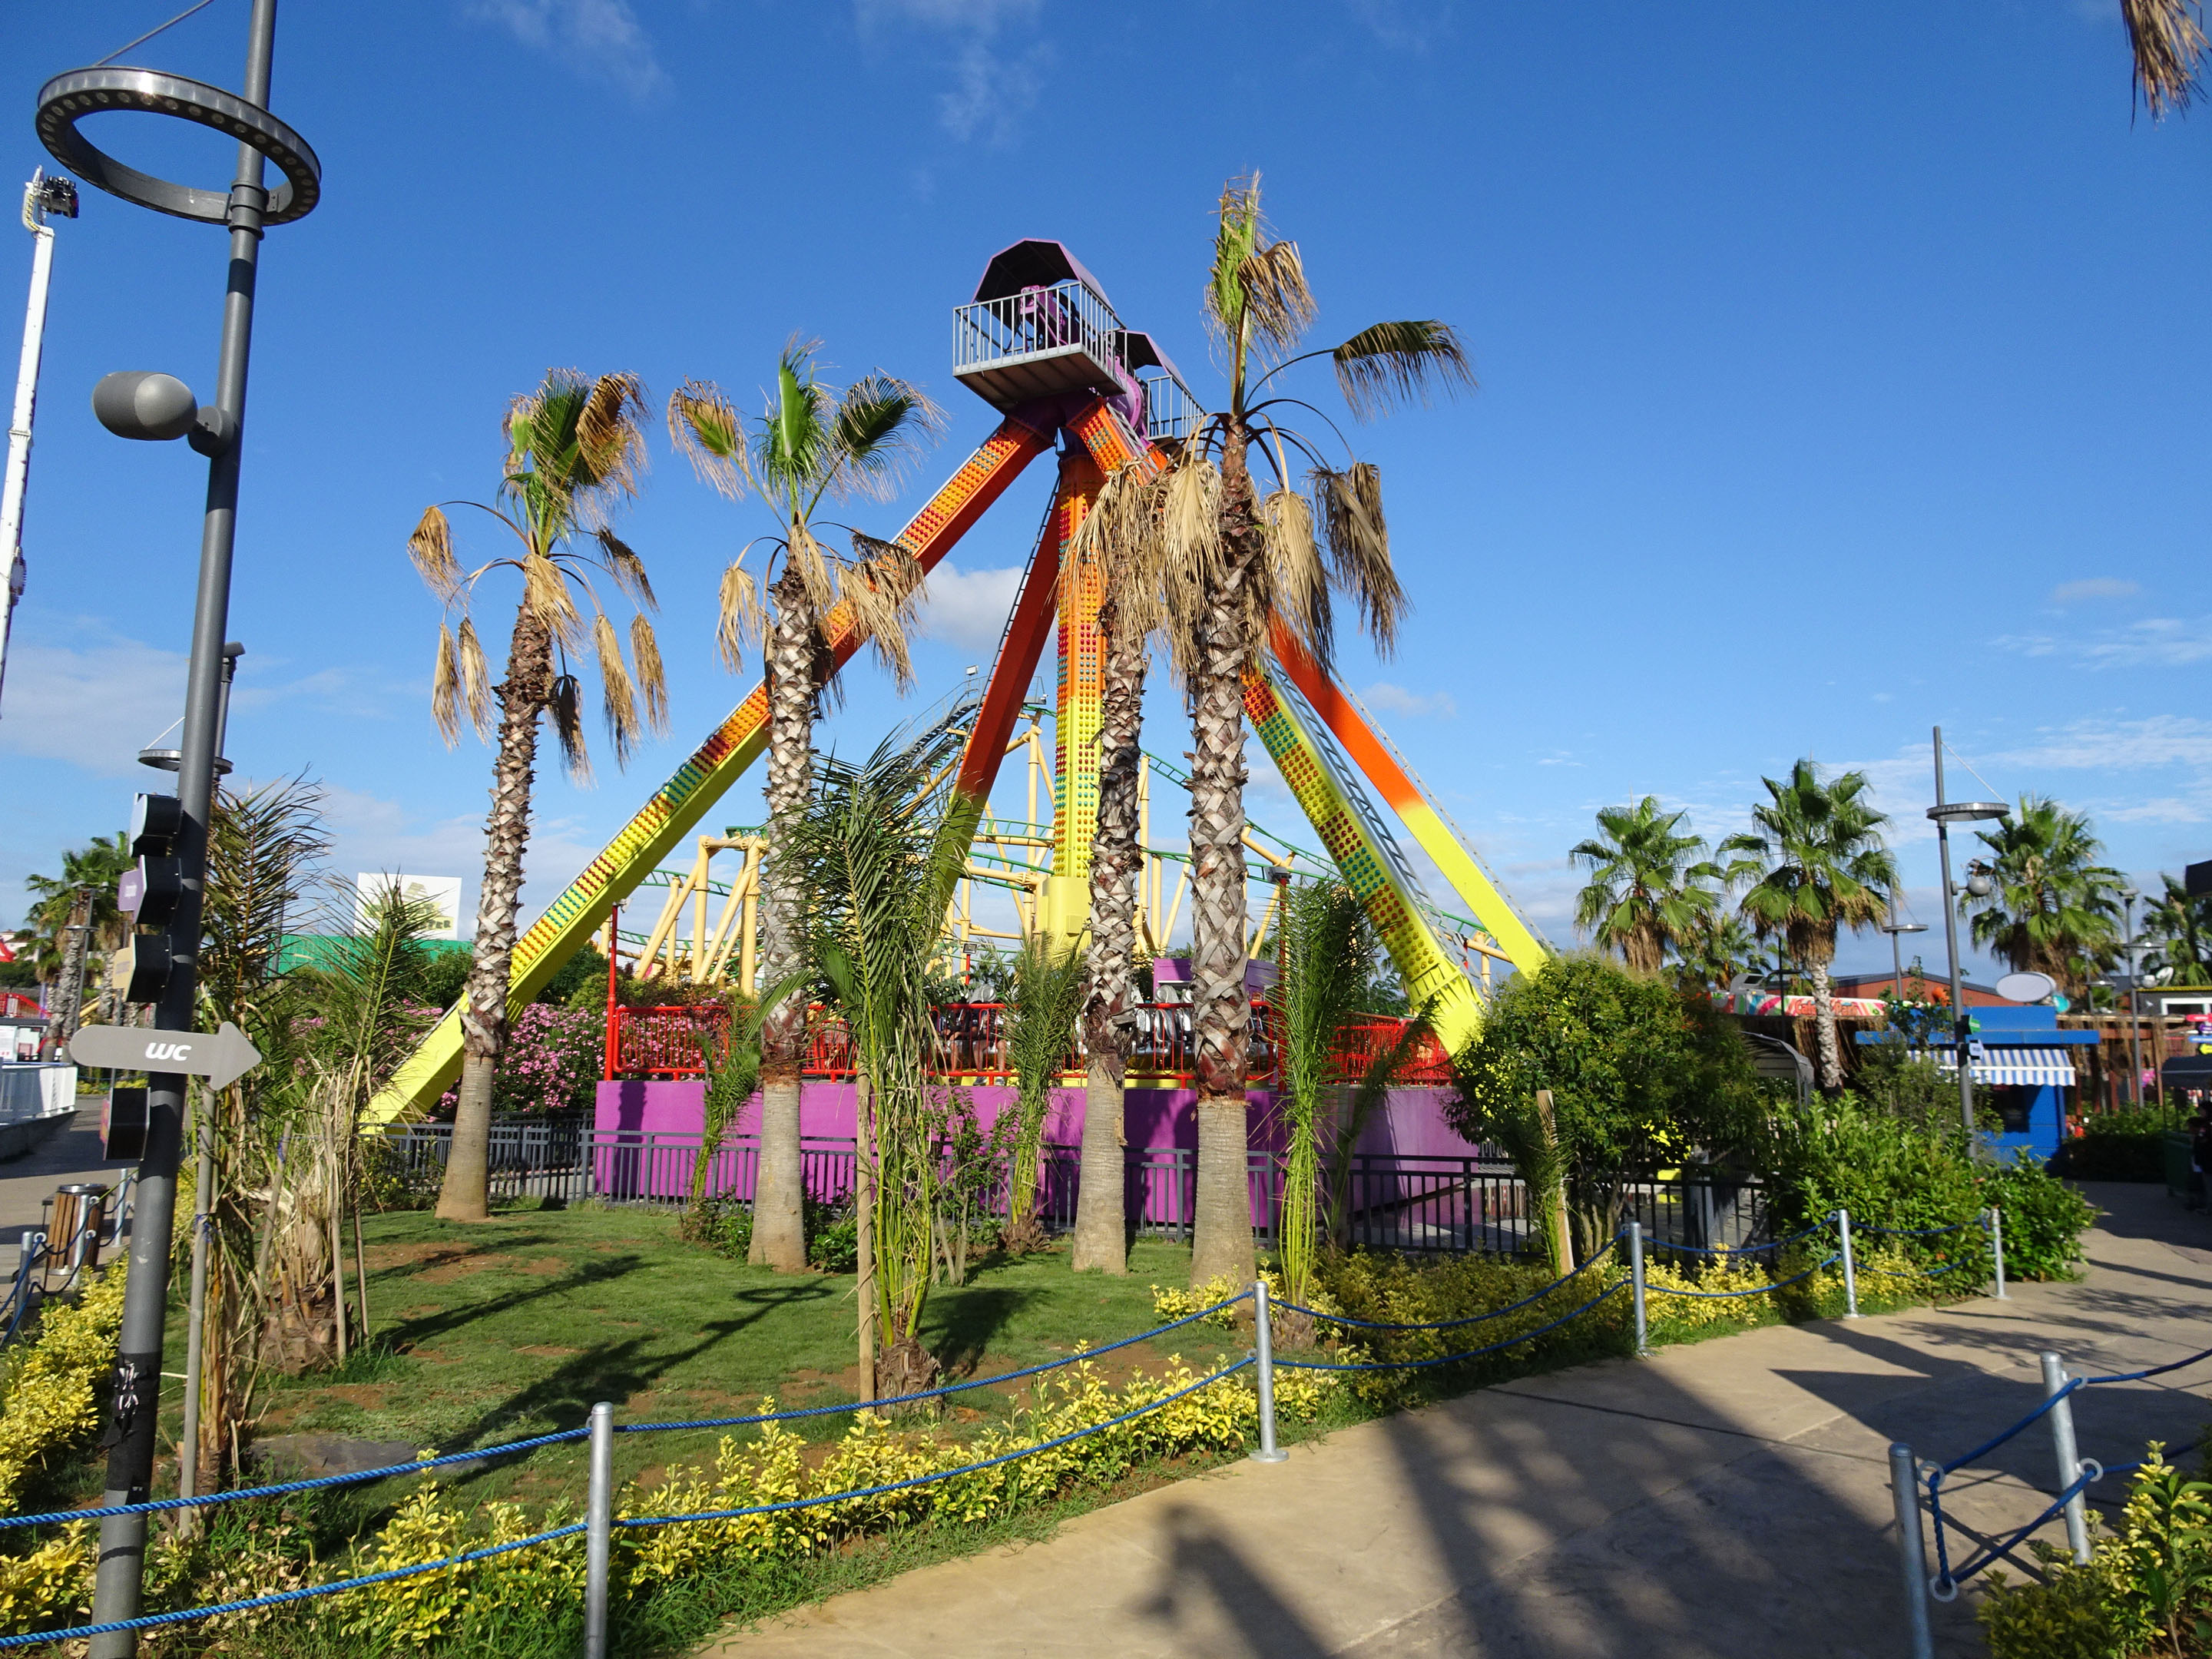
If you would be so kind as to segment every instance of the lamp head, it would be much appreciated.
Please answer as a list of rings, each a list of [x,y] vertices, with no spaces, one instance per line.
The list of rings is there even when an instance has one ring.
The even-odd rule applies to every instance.
[[[1994,890],[1994,884],[1986,874],[1976,873],[1969,877],[1964,889],[1970,896],[1978,898],[1988,897]]]

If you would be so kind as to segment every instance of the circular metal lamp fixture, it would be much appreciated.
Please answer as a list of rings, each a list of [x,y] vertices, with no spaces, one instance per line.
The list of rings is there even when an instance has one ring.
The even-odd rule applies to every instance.
[[[1893,922],[1882,925],[1880,930],[1892,935],[1921,933],[1928,931],[1928,925],[1913,922]]]
[[[1993,802],[1952,802],[1927,809],[1926,817],[1945,825],[2001,818],[2008,816],[2010,809],[2006,804]]]
[[[228,220],[231,191],[205,190],[161,179],[127,167],[93,145],[76,129],[87,115],[109,111],[135,111],[173,116],[229,135],[260,152],[283,173],[285,181],[270,194],[264,221],[268,225],[303,218],[319,201],[320,162],[303,138],[270,112],[234,94],[198,81],[142,68],[116,67],[70,70],[50,80],[39,92],[35,124],[40,138],[57,160],[88,183],[144,207],[191,220],[223,225]]]

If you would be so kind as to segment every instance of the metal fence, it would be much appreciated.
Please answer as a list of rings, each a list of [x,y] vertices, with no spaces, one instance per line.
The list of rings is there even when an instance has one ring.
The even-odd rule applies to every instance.
[[[1358,1153],[1351,1161],[1347,1186],[1349,1238],[1355,1246],[1418,1254],[1515,1254],[1528,1237],[1527,1191],[1508,1161],[1480,1152],[1464,1157]],[[496,1124],[492,1130],[490,1181],[493,1197],[678,1206],[688,1201],[701,1141],[696,1134],[591,1129],[573,1121]],[[1621,1190],[1622,1221],[1637,1220],[1653,1244],[1743,1247],[1771,1237],[1765,1192],[1755,1180],[1693,1172],[1668,1179],[1630,1182]],[[1188,1243],[1194,1217],[1196,1152],[1182,1147],[1130,1147],[1124,1153],[1124,1214],[1139,1237]],[[413,1192],[428,1192],[441,1177],[450,1146],[450,1126],[414,1125],[387,1131],[376,1144],[386,1176]],[[833,1204],[848,1199],[854,1184],[854,1144],[850,1138],[806,1138],[802,1142],[803,1178],[807,1196]],[[1039,1216],[1055,1232],[1073,1229],[1079,1193],[1079,1147],[1047,1144],[1037,1189]],[[759,1161],[757,1137],[729,1138],[711,1157],[704,1190],[711,1196],[750,1201]],[[1248,1154],[1251,1215],[1259,1239],[1272,1243],[1280,1212],[1284,1166],[1280,1155],[1263,1151]]]

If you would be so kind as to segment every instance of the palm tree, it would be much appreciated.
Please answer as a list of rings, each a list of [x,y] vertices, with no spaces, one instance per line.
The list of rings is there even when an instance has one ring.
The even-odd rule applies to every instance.
[[[108,837],[94,836],[88,848],[64,850],[60,877],[32,874],[25,882],[35,899],[27,920],[43,936],[38,956],[41,978],[58,980],[61,994],[53,1009],[52,1041],[65,1045],[81,1020],[88,959],[93,952],[117,950],[131,935],[131,923],[118,908],[118,881],[134,865],[125,833]]]
[[[1138,950],[1136,896],[1144,850],[1139,842],[1142,704],[1152,637],[1160,626],[1158,584],[1146,580],[1155,562],[1148,553],[1159,542],[1162,497],[1145,468],[1125,468],[1108,479],[1071,543],[1060,580],[1079,585],[1095,577],[1103,597],[1099,617],[1103,648],[1097,817],[1091,852],[1087,982],[1082,1015],[1086,1056],[1085,1108],[1072,1267],[1118,1274],[1127,1271],[1123,1130],[1127,1060],[1135,1012],[1132,967]]]
[[[2198,89],[2198,67],[2207,44],[2197,0],[2120,0],[2123,16],[2130,33],[2136,87],[2154,120],[2173,110],[2186,111]]]
[[[1297,348],[1317,315],[1295,244],[1274,238],[1263,220],[1257,175],[1230,181],[1221,197],[1204,307],[1228,376],[1226,409],[1206,418],[1154,480],[1121,491],[1118,508],[1131,526],[1123,540],[1148,556],[1127,586],[1158,599],[1172,659],[1187,692],[1194,730],[1191,829],[1194,1029],[1200,1140],[1192,1272],[1194,1283],[1249,1280],[1254,1261],[1248,1191],[1247,1083],[1250,1017],[1245,986],[1247,908],[1244,855],[1243,678],[1262,660],[1272,627],[1284,627],[1322,667],[1333,658],[1332,591],[1352,600],[1370,637],[1387,653],[1408,603],[1391,567],[1378,471],[1365,461],[1333,467],[1315,441],[1277,418],[1285,410],[1314,405],[1269,391],[1269,383],[1297,363],[1330,358],[1341,394],[1356,418],[1369,419],[1402,398],[1474,384],[1457,333],[1435,319],[1376,323],[1328,349],[1300,354]],[[1271,487],[1255,486],[1254,451]]]
[[[1340,881],[1323,881],[1285,890],[1277,935],[1279,973],[1273,995],[1283,1085],[1279,1100],[1289,1129],[1279,1233],[1284,1297],[1310,1305],[1316,1254],[1322,1152],[1336,1150],[1340,1094],[1348,1080],[1340,1060],[1342,1030],[1356,1018],[1380,952],[1375,934],[1356,896]]]
[[[656,605],[642,561],[609,527],[610,510],[635,496],[646,461],[644,388],[635,376],[616,373],[590,381],[572,370],[553,370],[535,391],[512,402],[503,424],[508,450],[496,504],[456,502],[428,507],[408,543],[415,566],[449,615],[441,624],[433,690],[433,714],[449,746],[457,742],[463,719],[483,737],[499,705],[494,781],[471,966],[462,1011],[465,1054],[453,1140],[436,1213],[446,1220],[477,1221],[488,1217],[488,1152],[492,1087],[508,1033],[510,977],[540,718],[548,716],[572,778],[588,780],[580,684],[568,665],[590,645],[599,666],[603,709],[619,765],[645,729],[666,730],[666,696],[659,654],[647,611]],[[481,580],[498,568],[515,571],[522,580],[503,678],[493,684],[469,610]],[[467,506],[492,518],[514,538],[520,550],[463,571],[443,505]],[[629,669],[619,636],[591,582],[595,569],[632,599]],[[587,628],[578,602],[580,594],[592,613]]]
[[[789,979],[799,952],[794,894],[786,873],[781,828],[805,803],[812,768],[812,732],[832,668],[832,611],[867,640],[902,692],[913,680],[905,631],[921,595],[920,568],[908,548],[852,530],[853,556],[833,554],[815,536],[816,515],[825,501],[890,496],[923,436],[935,428],[939,411],[915,386],[877,372],[841,392],[819,379],[818,343],[793,338],[780,356],[774,387],[750,433],[731,400],[712,381],[688,380],[672,396],[666,415],[673,439],[702,477],[731,500],[754,491],[775,515],[775,531],[744,548],[722,575],[717,644],[733,672],[744,642],[764,641],[769,707],[767,798],[769,819],[757,920],[763,983]],[[807,1000],[798,993],[764,1002],[762,1030],[763,1109],[750,1261],[791,1273],[806,1269],[799,1112]],[[754,545],[767,549],[758,579],[744,562]],[[762,605],[763,583],[773,615]]]
[[[1865,799],[1870,786],[1864,772],[1848,771],[1825,783],[1811,759],[1797,761],[1786,781],[1761,779],[1771,799],[1753,808],[1753,830],[1729,836],[1717,850],[1738,855],[1723,872],[1728,883],[1751,882],[1740,907],[1743,916],[1762,937],[1778,937],[1813,981],[1821,1087],[1832,1092],[1842,1087],[1842,1063],[1828,970],[1841,929],[1869,926],[1887,913],[1885,896],[1899,882],[1895,866],[1881,832],[1889,820]]]
[[[930,988],[949,880],[965,863],[968,824],[946,811],[949,778],[965,733],[948,721],[902,746],[896,733],[857,767],[828,757],[817,766],[818,783],[778,827],[798,933],[796,956],[817,975],[851,1031],[856,1089],[856,1170],[862,1382],[871,1396],[928,1388],[935,1364],[920,1341],[921,1322],[931,1279],[939,1168],[932,1071],[939,1056]]]
[[[2161,874],[2162,893],[2147,907],[2142,925],[2143,936],[2156,947],[2143,960],[2144,973],[2165,975],[2166,983],[2186,986],[2212,985],[2212,896],[2190,895],[2184,885],[2170,875]]]
[[[1675,941],[1677,979],[1685,988],[1711,994],[1726,990],[1740,977],[1757,978],[1771,970],[1758,935],[1738,912],[1722,910],[1708,915],[1686,938]]]
[[[1601,836],[1583,841],[1570,850],[1570,860],[1588,866],[1593,875],[1578,896],[1576,920],[1600,947],[1617,951],[1632,972],[1656,974],[1668,951],[1698,935],[1718,908],[1720,867],[1707,858],[1705,841],[1681,829],[1687,812],[1662,813],[1656,797],[1647,795],[1633,806],[1601,809],[1595,814]]]
[[[2005,959],[2014,970],[2046,973],[2073,1000],[2083,996],[2088,978],[2117,958],[2122,908],[2118,895],[2126,882],[2121,871],[2096,862],[2104,851],[2086,813],[2069,811],[2050,798],[2023,793],[2017,811],[1991,829],[1978,832],[1978,838],[1992,856],[1971,862],[1968,873],[1990,877],[1995,890],[1985,897],[1961,899],[1973,942]]]
[[[1067,1062],[1085,993],[1085,959],[1076,945],[1038,932],[1025,939],[1015,960],[1012,995],[1007,1015],[1005,1039],[1018,1085],[1017,1121],[1009,1176],[1008,1218],[1004,1245],[1009,1251],[1042,1249],[1048,1241],[1033,1211],[1041,1174],[1042,1142],[1052,1084]]]

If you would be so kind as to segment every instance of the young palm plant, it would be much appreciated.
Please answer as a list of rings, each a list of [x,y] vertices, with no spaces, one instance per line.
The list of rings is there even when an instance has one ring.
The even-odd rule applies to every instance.
[[[1829,974],[1840,929],[1872,926],[1887,914],[1886,895],[1899,884],[1896,866],[1881,835],[1888,819],[1865,799],[1869,786],[1865,773],[1850,770],[1824,783],[1811,759],[1797,761],[1787,780],[1761,779],[1771,799],[1753,808],[1754,830],[1728,837],[1717,850],[1735,856],[1724,872],[1728,883],[1750,882],[1741,904],[1742,915],[1762,937],[1777,937],[1813,981],[1820,1087],[1832,1093],[1842,1088],[1843,1067]]]
[[[1249,1016],[1245,988],[1247,905],[1244,855],[1243,678],[1262,660],[1272,627],[1282,626],[1324,667],[1334,656],[1333,592],[1352,602],[1365,633],[1387,653],[1408,605],[1391,565],[1378,470],[1365,461],[1334,465],[1324,445],[1285,422],[1291,410],[1318,410],[1271,384],[1297,365],[1328,357],[1351,413],[1365,421],[1405,398],[1474,386],[1457,332],[1435,319],[1376,323],[1324,351],[1297,350],[1318,313],[1294,243],[1274,239],[1262,217],[1257,175],[1229,182],[1221,197],[1204,308],[1228,379],[1225,408],[1203,422],[1154,480],[1119,491],[1115,509],[1130,520],[1125,539],[1147,556],[1126,584],[1158,601],[1165,638],[1192,711],[1193,993],[1200,1141],[1192,1274],[1194,1281],[1250,1279],[1254,1259],[1246,1176]]]
[[[2039,971],[2051,976],[2070,1000],[2084,997],[2089,978],[2117,960],[2121,943],[2123,872],[2098,862],[2104,851],[2086,813],[2069,811],[2056,800],[2023,793],[2017,811],[1978,837],[1991,855],[1968,865],[1970,873],[1990,876],[1995,889],[1985,899],[1965,898],[1973,943],[2005,959],[2015,971]]]
[[[817,343],[793,339],[782,351],[764,410],[750,429],[730,399],[711,381],[688,380],[671,397],[666,416],[674,441],[703,478],[730,499],[756,493],[775,517],[774,532],[747,544],[722,575],[717,645],[733,672],[747,641],[764,641],[769,709],[767,801],[770,818],[757,917],[763,977],[771,984],[790,976],[799,951],[796,894],[781,828],[806,801],[812,768],[812,735],[832,665],[832,612],[867,640],[902,692],[913,681],[905,633],[921,594],[921,569],[908,548],[850,529],[852,556],[835,554],[817,538],[817,514],[828,501],[889,499],[939,416],[917,387],[877,372],[841,391],[821,380]],[[803,994],[763,1002],[761,1140],[750,1261],[789,1273],[805,1269],[799,1112],[806,1008]],[[764,550],[757,575],[746,562],[756,547]]]
[[[646,461],[644,388],[634,376],[617,374],[588,381],[573,371],[553,370],[535,392],[514,400],[503,422],[508,452],[496,505],[459,501],[499,522],[519,548],[465,572],[458,560],[444,505],[428,507],[408,544],[422,579],[459,623],[441,623],[433,695],[433,715],[450,747],[464,721],[485,736],[498,703],[496,759],[471,973],[462,1009],[465,1054],[451,1153],[436,1212],[442,1219],[486,1219],[491,1089],[508,1036],[510,978],[540,719],[548,716],[572,777],[590,776],[582,724],[583,692],[569,662],[589,648],[598,661],[603,711],[619,765],[646,728],[666,730],[666,697],[661,661],[647,612],[657,607],[642,560],[612,532],[608,514],[635,495]],[[470,611],[481,582],[494,570],[514,570],[522,580],[503,678],[493,684]],[[633,602],[628,665],[619,635],[590,580],[596,569]]]
[[[856,1170],[862,1378],[871,1395],[904,1394],[929,1386],[935,1364],[920,1341],[921,1322],[931,1279],[937,1183],[933,1068],[939,1046],[931,998],[931,971],[951,880],[965,862],[966,838],[947,812],[946,784],[964,733],[948,723],[904,744],[896,733],[857,766],[827,757],[818,764],[816,787],[775,824],[802,954],[850,1030],[856,1085]]]
[[[1649,795],[1632,806],[1601,809],[1595,815],[1601,835],[1571,848],[1569,859],[1590,869],[1592,878],[1577,896],[1576,921],[1600,948],[1617,951],[1632,972],[1657,974],[1671,945],[1679,948],[1699,935],[1718,908],[1720,867],[1708,858],[1705,841],[1683,829],[1686,811],[1662,812],[1656,798]]]
[[[1042,1249],[1048,1241],[1036,1209],[1041,1172],[1042,1142],[1053,1084],[1068,1060],[1085,994],[1085,958],[1081,950],[1037,932],[1025,939],[1014,963],[1012,997],[1007,1016],[1006,1042],[1018,1086],[1017,1121],[1008,1184],[1008,1217],[1004,1246],[1012,1252]]]
[[[2161,874],[2162,893],[2146,908],[2142,927],[2143,937],[2154,947],[2143,959],[2142,970],[2146,975],[2164,975],[2167,983],[2184,986],[2212,985],[2212,896],[2190,895],[2184,884],[2170,875]]]
[[[1339,1127],[1339,1096],[1348,1081],[1340,1061],[1342,1032],[1359,1012],[1360,995],[1373,975],[1380,950],[1358,897],[1340,882],[1326,881],[1286,889],[1277,938],[1280,973],[1271,997],[1281,1066],[1280,1105],[1289,1128],[1278,1241],[1285,1297],[1309,1305],[1318,1243],[1318,1216],[1324,1143],[1333,1153]]]

